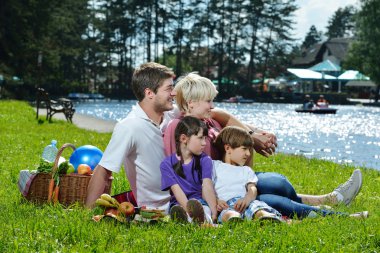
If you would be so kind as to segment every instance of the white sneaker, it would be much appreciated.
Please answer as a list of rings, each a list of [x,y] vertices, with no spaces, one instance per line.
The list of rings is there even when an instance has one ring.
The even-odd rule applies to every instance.
[[[368,218],[369,216],[369,212],[367,211],[361,211],[363,212],[359,212],[352,214],[348,215],[353,218]]]
[[[332,193],[336,196],[339,203],[343,203],[348,206],[356,196],[359,192],[362,186],[362,175],[360,169],[355,169],[350,178],[345,183],[338,186]]]

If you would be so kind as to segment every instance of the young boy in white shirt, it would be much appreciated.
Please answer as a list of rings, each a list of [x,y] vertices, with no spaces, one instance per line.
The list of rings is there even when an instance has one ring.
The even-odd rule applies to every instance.
[[[265,219],[277,222],[282,222],[281,214],[276,210],[269,206],[264,202],[256,200],[257,192],[256,184],[258,179],[253,170],[249,166],[244,166],[251,153],[253,146],[253,142],[246,130],[236,127],[225,127],[219,134],[215,141],[215,145],[223,158],[223,161],[214,160],[213,180],[218,200],[218,211],[221,211],[218,217],[218,221],[222,223],[231,220],[237,220],[244,219],[248,220],[257,219],[261,220]]]

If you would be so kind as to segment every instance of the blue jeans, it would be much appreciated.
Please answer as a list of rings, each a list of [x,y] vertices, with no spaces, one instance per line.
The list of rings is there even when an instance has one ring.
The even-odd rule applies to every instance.
[[[264,202],[278,211],[283,215],[291,218],[296,216],[299,218],[304,218],[308,216],[311,211],[313,211],[323,216],[330,215],[347,215],[343,213],[320,209],[309,205],[303,204],[301,198],[297,196],[297,194],[294,188],[291,184],[286,177],[278,173],[270,172],[257,172],[258,181],[257,185],[258,195],[256,199]]]

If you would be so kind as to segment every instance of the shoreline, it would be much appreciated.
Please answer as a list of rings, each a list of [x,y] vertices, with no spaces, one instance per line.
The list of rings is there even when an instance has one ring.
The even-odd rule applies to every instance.
[[[112,133],[113,130],[117,122],[117,121],[106,120],[93,117],[93,116],[86,115],[78,113],[74,113],[72,120],[73,124],[80,128],[95,131],[101,133]],[[66,121],[66,119],[63,113],[57,113],[53,115],[53,119],[62,120]],[[46,109],[42,108],[42,110],[40,107],[39,112],[39,116],[46,116]],[[34,106],[34,110],[36,111],[37,110]]]

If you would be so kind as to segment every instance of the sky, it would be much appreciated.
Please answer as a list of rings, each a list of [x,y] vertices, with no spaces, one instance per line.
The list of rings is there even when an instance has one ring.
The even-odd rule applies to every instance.
[[[295,30],[293,31],[297,40],[298,38],[301,43],[312,25],[315,25],[318,31],[326,32],[326,28],[328,24],[328,21],[333,15],[338,8],[343,8],[348,5],[353,5],[357,7],[359,6],[359,0],[296,0],[296,4],[300,7],[295,13],[295,19],[296,23],[294,26]]]

